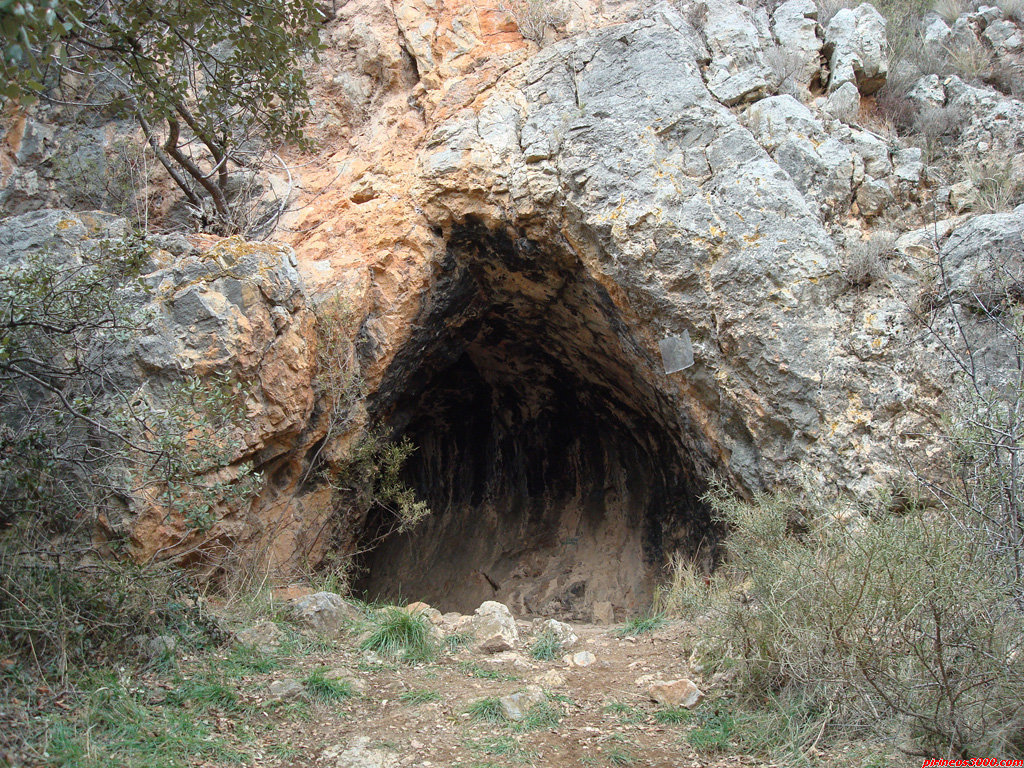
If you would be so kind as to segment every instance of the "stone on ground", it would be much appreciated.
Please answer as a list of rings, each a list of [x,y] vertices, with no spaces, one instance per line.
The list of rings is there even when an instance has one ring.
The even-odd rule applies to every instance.
[[[547,698],[540,686],[532,685],[516,693],[501,697],[499,701],[503,713],[508,720],[517,722],[523,720],[530,708],[545,702]]]
[[[553,619],[547,619],[540,626],[540,633],[547,633],[553,636],[560,644],[562,648],[567,650],[572,647],[580,640],[570,625]]]
[[[495,601],[486,601],[477,608],[470,626],[476,640],[476,650],[491,654],[512,650],[519,641],[519,633],[514,619],[508,607]]]
[[[648,692],[652,700],[662,705],[675,707],[680,706],[690,709],[697,707],[704,700],[704,694],[691,680],[683,678],[674,680],[654,682]]]
[[[357,609],[345,602],[341,596],[330,592],[319,592],[297,598],[291,605],[292,618],[296,623],[306,629],[328,636],[335,636],[341,633],[346,622],[355,618],[357,614]]]
[[[291,678],[274,681],[268,687],[268,692],[273,699],[279,701],[286,701],[296,699],[302,697],[305,691],[303,685],[298,680]]]
[[[263,653],[271,652],[280,646],[284,635],[283,631],[275,624],[269,621],[261,621],[254,625],[241,629],[234,634],[235,641],[243,645],[252,647]]]

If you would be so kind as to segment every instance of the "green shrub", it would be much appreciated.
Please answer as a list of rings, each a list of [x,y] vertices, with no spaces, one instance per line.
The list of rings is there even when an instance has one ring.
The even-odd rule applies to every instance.
[[[308,674],[302,682],[311,700],[317,703],[324,704],[337,702],[352,697],[354,693],[350,682],[327,678],[324,669],[318,669]]]
[[[665,616],[659,613],[653,613],[646,616],[640,616],[634,617],[628,620],[616,631],[620,637],[641,635],[650,633],[664,626],[667,622]]]
[[[532,658],[542,661],[551,661],[557,659],[561,655],[562,649],[562,644],[552,631],[546,630],[539,635],[531,647],[531,654]]]
[[[736,689],[751,700],[799,697],[805,718],[816,718],[822,732],[832,723],[894,734],[902,722],[926,749],[1006,755],[1024,750],[1024,621],[1007,588],[1006,569],[971,529],[946,511],[886,508],[865,510],[819,500],[808,494],[757,495],[751,503],[741,502],[716,485],[706,498],[729,528],[727,580],[738,587],[730,593],[717,590],[708,608],[714,620],[705,633],[708,655],[737,670]]]
[[[402,608],[391,606],[379,610],[371,619],[373,626],[369,634],[360,644],[360,649],[374,651],[391,658],[402,659],[410,662],[429,661],[437,655],[438,648],[430,633],[431,626],[425,616],[421,614],[413,615]]]

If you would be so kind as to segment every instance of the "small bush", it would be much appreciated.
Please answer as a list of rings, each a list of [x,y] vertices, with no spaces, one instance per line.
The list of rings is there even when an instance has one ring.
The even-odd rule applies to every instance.
[[[1006,17],[1013,20],[1019,24],[1024,24],[1024,0],[997,0],[997,5]]]
[[[962,14],[970,10],[970,4],[964,0],[936,0],[934,7],[935,12],[946,22],[951,24]]]
[[[531,654],[532,658],[542,661],[551,661],[560,657],[562,650],[562,644],[552,632],[548,631],[543,631],[536,639],[531,648]]]
[[[497,697],[487,697],[470,703],[466,710],[471,720],[477,722],[504,723],[508,721]]]
[[[852,243],[848,243],[841,262],[841,275],[848,289],[864,289],[883,278],[887,273],[886,255],[890,253],[895,241],[892,237],[877,236],[867,240],[857,240]]]
[[[977,191],[980,212],[992,213],[1009,210],[1024,202],[1024,180],[1016,173],[1011,159],[1001,160],[994,159],[969,161],[965,165],[967,176]]]
[[[737,691],[755,700],[780,697],[800,700],[803,722],[812,717],[820,734],[832,723],[891,734],[906,725],[925,750],[1019,755],[1024,749],[1024,617],[1014,604],[999,557],[961,521],[946,512],[887,508],[863,510],[817,499],[812,495],[757,496],[752,503],[741,502],[716,486],[707,499],[732,531],[727,542],[731,580],[743,588],[711,608],[714,621],[704,633],[722,664],[735,668]],[[724,740],[734,724],[723,719],[700,737],[710,744]]]
[[[425,616],[411,614],[402,608],[392,606],[382,609],[371,619],[373,627],[370,633],[360,644],[360,649],[374,651],[391,658],[401,659],[411,662],[429,661],[436,656],[438,649],[430,634],[430,625]]]
[[[635,636],[650,633],[660,628],[666,624],[667,620],[664,615],[658,613],[654,613],[646,616],[640,616],[629,619],[617,630],[617,634],[621,637],[630,636]]]
[[[327,704],[344,700],[353,696],[354,692],[350,682],[326,678],[324,669],[319,669],[312,672],[304,678],[302,682],[311,700],[316,703]]]
[[[677,618],[691,618],[705,608],[708,604],[711,581],[708,576],[701,572],[693,560],[674,554],[670,560],[668,568],[668,581],[656,590],[654,605],[656,613]]]
[[[541,46],[545,39],[545,33],[549,28],[553,29],[565,23],[568,19],[568,11],[562,0],[500,0],[498,8],[510,16],[516,25],[523,37],[536,43]]]

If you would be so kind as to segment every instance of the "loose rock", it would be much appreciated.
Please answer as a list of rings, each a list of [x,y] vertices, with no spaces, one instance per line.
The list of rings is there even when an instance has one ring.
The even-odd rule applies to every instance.
[[[271,652],[280,646],[284,636],[283,632],[275,623],[268,621],[263,621],[251,626],[237,631],[234,636],[235,641],[240,644],[253,647],[263,653]]]
[[[690,680],[685,678],[667,681],[659,681],[652,684],[648,692],[652,700],[664,706],[681,706],[691,710],[696,707],[704,700],[704,693]]]
[[[540,624],[540,633],[548,633],[556,638],[560,644],[562,649],[567,650],[574,646],[580,640],[571,626],[565,623],[553,619],[549,619]]]
[[[471,625],[473,633],[476,638],[476,647],[479,651],[491,654],[512,650],[519,641],[519,633],[514,619],[508,607],[495,601],[486,601],[476,610]]]
[[[547,701],[547,697],[539,686],[534,685],[528,687],[522,691],[502,697],[498,699],[503,713],[507,719],[518,722],[524,719],[530,708]]]
[[[302,627],[326,636],[336,636],[342,633],[345,623],[355,618],[358,613],[357,609],[345,602],[339,595],[329,592],[319,592],[297,598],[292,604],[291,609],[293,620]]]
[[[268,692],[273,699],[277,701],[286,701],[296,699],[305,695],[305,690],[301,682],[292,678],[287,678],[272,682],[268,688]]]

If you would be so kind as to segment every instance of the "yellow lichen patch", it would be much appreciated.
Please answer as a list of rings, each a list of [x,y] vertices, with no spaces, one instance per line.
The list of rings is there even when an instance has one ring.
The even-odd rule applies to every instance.
[[[854,393],[849,396],[847,408],[845,414],[849,422],[856,425],[867,425],[871,420],[871,413],[867,410],[864,407],[859,394]]]
[[[217,243],[207,251],[206,256],[210,258],[216,258],[228,255],[234,259],[244,256],[259,253],[277,253],[281,252],[281,245],[270,243],[248,241],[237,235],[228,238]]]
[[[57,223],[56,229],[63,231],[74,227],[79,223],[73,219],[64,219]]]

